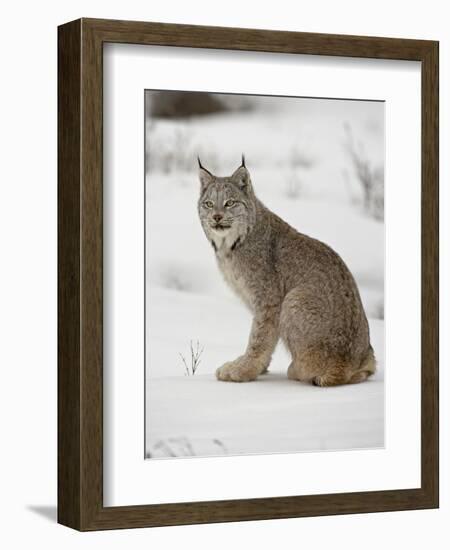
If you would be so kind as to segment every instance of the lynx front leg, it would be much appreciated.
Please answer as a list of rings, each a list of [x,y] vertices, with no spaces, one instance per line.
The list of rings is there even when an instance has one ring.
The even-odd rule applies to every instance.
[[[216,376],[219,380],[226,381],[243,382],[255,380],[258,375],[266,371],[269,365],[271,358],[279,337],[279,316],[280,312],[278,307],[270,307],[257,312],[253,320],[252,327],[246,352],[235,360],[227,363],[217,369]]]

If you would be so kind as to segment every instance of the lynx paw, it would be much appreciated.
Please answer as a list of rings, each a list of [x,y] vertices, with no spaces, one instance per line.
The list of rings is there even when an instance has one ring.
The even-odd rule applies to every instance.
[[[263,372],[266,367],[254,359],[248,359],[244,355],[233,361],[226,363],[216,370],[216,375],[217,379],[223,381],[246,382],[255,380],[259,374]]]

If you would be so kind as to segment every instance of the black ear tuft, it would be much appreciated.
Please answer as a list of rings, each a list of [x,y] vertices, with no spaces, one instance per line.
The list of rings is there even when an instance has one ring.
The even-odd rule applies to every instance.
[[[212,176],[214,175],[207,169],[202,165],[201,161],[199,156],[197,156],[198,163],[200,171],[201,170],[202,170],[208,174]]]
[[[212,182],[214,178],[213,174],[203,167],[200,160],[199,156],[197,156],[198,163],[199,167],[199,176],[201,184],[201,187],[202,191]]]
[[[241,165],[242,167],[246,167],[245,162],[245,157],[243,153],[242,154],[242,161]]]

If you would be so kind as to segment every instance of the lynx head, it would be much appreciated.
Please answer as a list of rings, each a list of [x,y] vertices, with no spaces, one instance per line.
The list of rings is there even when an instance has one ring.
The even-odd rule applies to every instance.
[[[255,224],[256,210],[256,199],[253,191],[250,174],[245,165],[245,159],[242,155],[242,163],[230,177],[219,177],[214,175],[202,166],[200,159],[198,159],[199,167],[199,177],[201,185],[200,197],[198,203],[198,210],[201,223],[205,233],[216,251],[224,247],[232,250],[245,239]]]

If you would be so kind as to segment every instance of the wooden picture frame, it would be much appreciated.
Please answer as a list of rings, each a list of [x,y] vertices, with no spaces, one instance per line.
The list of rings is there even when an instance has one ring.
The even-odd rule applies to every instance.
[[[83,531],[106,529],[173,525],[433,508],[438,507],[438,43],[433,41],[319,34],[91,19],[79,19],[58,28],[58,400],[58,523]],[[103,450],[102,351],[103,305],[102,282],[103,272],[102,249],[102,46],[106,42],[335,56],[420,61],[422,70],[422,251],[421,488],[383,491],[220,501],[109,507],[103,506]]]

